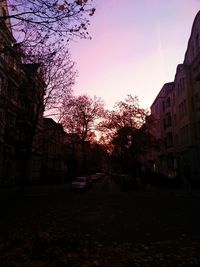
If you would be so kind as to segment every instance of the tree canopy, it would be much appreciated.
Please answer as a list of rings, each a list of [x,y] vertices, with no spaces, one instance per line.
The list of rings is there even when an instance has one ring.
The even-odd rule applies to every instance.
[[[68,98],[63,102],[62,113],[62,117],[61,121],[67,131],[71,133],[75,133],[79,136],[82,141],[91,140],[93,140],[95,136],[95,131],[97,128],[98,120],[103,116],[104,112],[104,104],[101,98],[94,96],[93,98],[86,95],[81,95],[79,96],[72,96]]]
[[[25,47],[37,47],[38,44],[45,43],[52,46],[64,41],[66,42],[75,37],[88,38],[89,34],[87,30],[89,23],[89,17],[93,15],[96,9],[92,5],[92,0],[21,0],[3,0],[1,5],[3,6],[3,11],[0,16],[1,20],[7,21],[11,21],[10,26],[12,29],[18,42],[22,42]],[[7,11],[7,5],[8,6],[9,14]]]
[[[108,143],[110,143],[110,146],[113,146],[113,141],[118,135],[121,131],[123,132],[128,129],[132,131],[136,129],[138,129],[144,124],[146,116],[148,115],[148,111],[144,109],[139,106],[139,100],[137,96],[127,95],[127,96],[124,101],[120,101],[118,102],[114,105],[114,109],[110,111],[108,110],[105,114],[104,120],[100,123],[100,128],[102,132],[102,136],[101,140],[103,140]]]

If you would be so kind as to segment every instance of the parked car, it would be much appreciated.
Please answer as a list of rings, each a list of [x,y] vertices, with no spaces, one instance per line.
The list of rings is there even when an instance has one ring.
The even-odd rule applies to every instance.
[[[98,180],[104,176],[106,174],[102,173],[96,173],[90,176],[91,180],[94,180],[92,181],[97,180]]]
[[[76,177],[71,183],[71,190],[78,191],[83,191],[89,189],[91,186],[91,180],[87,178],[89,177],[83,176],[78,176],[80,177]]]

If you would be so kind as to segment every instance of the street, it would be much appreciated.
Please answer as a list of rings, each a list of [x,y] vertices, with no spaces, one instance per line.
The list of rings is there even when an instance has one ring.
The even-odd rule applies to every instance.
[[[41,234],[42,241],[45,235],[48,240],[52,238],[60,240],[62,236],[62,245],[56,244],[58,250],[63,250],[63,236],[67,241],[69,237],[74,240],[84,241],[77,246],[85,245],[89,251],[88,244],[97,244],[101,249],[101,253],[107,253],[111,250],[116,252],[116,247],[120,248],[119,255],[123,251],[133,251],[136,247],[140,249],[141,264],[143,263],[142,259],[150,253],[159,254],[163,257],[168,255],[170,259],[176,258],[175,262],[180,264],[179,266],[200,266],[199,258],[200,244],[200,218],[199,214],[200,202],[200,197],[196,195],[184,195],[179,192],[160,191],[152,189],[151,191],[143,192],[135,190],[126,192],[122,191],[108,175],[99,180],[94,182],[91,189],[86,192],[70,192],[70,185],[57,186],[31,187],[27,187],[24,198],[19,198],[14,195],[8,198],[1,196],[1,204],[0,233],[3,240],[10,238],[10,242],[14,238],[21,236],[29,241],[22,242],[30,242],[35,235]],[[113,265],[116,266],[177,266],[179,265],[134,265],[133,262],[128,265]],[[3,246],[1,241],[0,252],[0,260],[3,256]],[[94,265],[70,265],[73,266],[96,266]],[[169,262],[167,257],[163,262]],[[114,266],[108,264],[104,263],[105,266]],[[152,263],[156,260],[153,256]],[[181,263],[187,261],[185,265]]]

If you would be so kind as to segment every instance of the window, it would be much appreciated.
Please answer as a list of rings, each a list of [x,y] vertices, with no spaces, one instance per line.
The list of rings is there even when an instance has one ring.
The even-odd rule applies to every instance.
[[[175,139],[176,145],[179,145],[179,137],[177,133],[175,136]]]
[[[163,123],[164,131],[166,128],[166,121],[167,120],[163,119]]]
[[[172,114],[168,113],[166,115],[166,128],[169,127],[173,126],[172,125],[172,120],[171,115]]]
[[[186,100],[184,100],[183,103],[183,115],[186,116],[187,114],[187,109]]]
[[[167,134],[167,147],[172,147],[173,145],[173,136],[171,132],[170,132],[168,133]]]
[[[15,124],[16,120],[15,116],[11,113],[7,113],[6,116],[6,124],[7,128],[15,128]]]
[[[178,123],[177,122],[177,118],[175,113],[174,115],[174,124]]]
[[[173,96],[173,105],[175,105],[176,101],[176,95],[174,91]]]
[[[169,107],[170,107],[171,104],[170,97],[168,97],[167,100],[166,106]]]
[[[191,103],[192,111],[193,113],[195,109],[194,104],[194,97],[192,95],[191,99]]]
[[[179,104],[179,118],[181,119],[187,115],[187,109],[186,100],[185,100]]]
[[[165,136],[164,141],[165,148],[167,148],[167,136],[166,138]]]
[[[185,126],[180,129],[180,140],[181,144],[186,144],[188,141],[188,136],[189,138],[188,133],[188,125]]]
[[[162,108],[164,112],[165,110],[165,102],[163,100],[162,104]]]
[[[183,89],[184,89],[185,82],[184,78],[181,78],[180,81],[180,88]]]

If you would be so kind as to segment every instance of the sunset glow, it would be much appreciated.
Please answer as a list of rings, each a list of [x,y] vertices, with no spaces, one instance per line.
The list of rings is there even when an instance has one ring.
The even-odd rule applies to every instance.
[[[97,1],[93,1],[96,6],[96,14],[91,20],[91,26],[89,30],[93,40],[83,40],[72,43],[71,48],[72,57],[77,63],[77,68],[79,73],[74,90],[75,95],[83,94],[87,94],[91,96],[96,95],[103,98],[108,108],[111,108],[116,101],[123,100],[127,94],[137,95],[140,101],[140,105],[145,108],[149,108],[164,83],[173,81],[177,65],[183,62],[184,57],[191,31],[192,24],[195,16],[199,10],[200,4],[200,0],[175,0],[171,1],[157,0],[144,0],[140,1],[128,0],[105,0]]]

